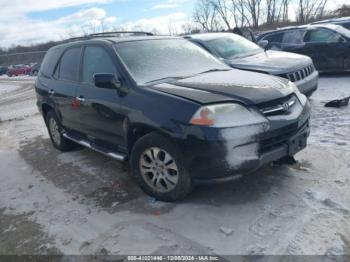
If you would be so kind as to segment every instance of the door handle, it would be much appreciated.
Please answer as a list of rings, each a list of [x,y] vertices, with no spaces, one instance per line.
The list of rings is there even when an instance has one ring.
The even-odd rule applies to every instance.
[[[50,96],[54,95],[55,91],[52,89],[51,89],[48,91],[49,95],[52,95]]]
[[[80,102],[84,102],[85,100],[85,98],[81,96],[80,97],[76,97],[76,100]]]

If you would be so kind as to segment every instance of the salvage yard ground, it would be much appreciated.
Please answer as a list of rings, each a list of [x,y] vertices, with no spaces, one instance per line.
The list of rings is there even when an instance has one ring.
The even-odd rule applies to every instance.
[[[312,97],[312,128],[308,147],[296,156],[298,163],[292,166],[267,166],[259,171],[240,180],[217,185],[198,186],[194,192],[181,203],[164,203],[156,201],[143,193],[130,174],[127,166],[90,150],[81,148],[69,153],[62,153],[52,148],[44,123],[35,106],[34,78],[26,77],[10,78],[0,77],[0,254],[217,254],[224,255],[241,254],[326,254],[330,256],[350,253],[350,106],[338,109],[324,107],[324,102],[350,95],[350,74],[321,75],[319,89]]]

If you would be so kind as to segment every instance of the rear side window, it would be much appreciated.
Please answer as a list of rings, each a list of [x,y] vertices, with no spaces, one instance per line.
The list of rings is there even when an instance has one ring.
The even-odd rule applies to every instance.
[[[105,73],[114,74],[116,73],[116,69],[112,60],[107,52],[103,48],[90,46],[91,47],[86,47],[84,52],[83,69],[83,81],[87,83],[93,83],[93,78],[94,74],[99,73]]]
[[[45,56],[41,66],[40,69],[40,74],[46,77],[51,77],[51,76],[58,61],[60,55],[62,51],[60,50],[62,49],[54,48],[56,49],[49,50]]]
[[[305,32],[304,30],[291,30],[293,31],[288,31],[284,33],[283,42],[283,43],[292,44],[299,44],[303,43],[303,40]]]
[[[285,33],[274,33],[276,34],[271,34],[264,37],[263,40],[267,40],[271,43],[281,43],[283,38],[283,34]]]
[[[81,47],[74,47],[76,48],[71,48],[66,51],[62,57],[60,62],[59,79],[63,80],[74,81],[78,81],[79,79],[79,69],[81,54]]]
[[[341,37],[339,34],[331,32],[332,31],[325,30],[319,29],[321,30],[313,30],[309,31],[305,38],[306,42],[310,42],[327,43],[334,43],[338,42]]]

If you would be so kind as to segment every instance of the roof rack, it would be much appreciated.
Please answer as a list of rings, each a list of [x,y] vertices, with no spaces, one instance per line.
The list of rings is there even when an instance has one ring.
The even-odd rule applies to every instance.
[[[153,36],[154,34],[149,32],[137,31],[113,31],[111,32],[107,32],[90,34],[85,36],[80,37],[76,37],[68,39],[65,41],[63,42],[68,42],[82,40],[87,40],[95,38],[112,37],[121,37],[125,35],[138,36]]]
[[[140,35],[153,36],[154,34],[149,32],[137,31],[111,31],[113,32],[109,32],[97,33],[91,34],[88,36],[95,37],[114,37],[119,35],[119,36],[124,34],[131,35]]]

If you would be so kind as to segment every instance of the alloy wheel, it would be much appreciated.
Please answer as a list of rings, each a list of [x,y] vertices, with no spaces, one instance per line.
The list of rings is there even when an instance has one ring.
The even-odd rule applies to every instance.
[[[51,135],[53,140],[56,145],[60,145],[61,143],[61,135],[59,129],[59,127],[55,119],[54,118],[50,118],[49,123],[49,127]]]
[[[147,149],[141,154],[140,161],[139,165],[141,174],[146,183],[153,189],[159,192],[169,192],[173,190],[176,186],[178,182],[179,178],[179,173],[177,165],[173,157],[169,153],[162,149],[156,147],[152,147]]]

